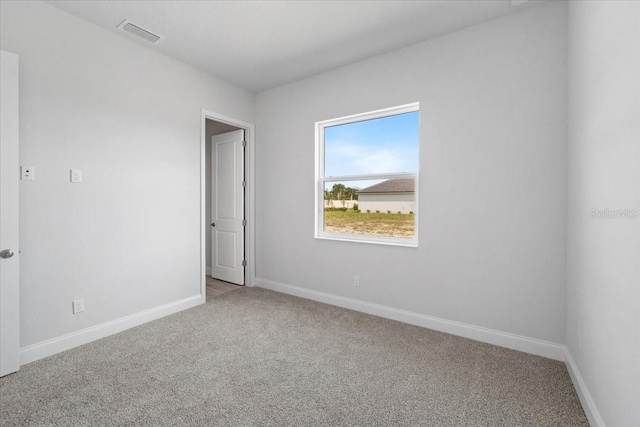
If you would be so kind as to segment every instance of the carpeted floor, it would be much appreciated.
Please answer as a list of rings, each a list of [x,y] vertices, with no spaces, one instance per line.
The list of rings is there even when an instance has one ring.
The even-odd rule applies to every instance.
[[[563,363],[261,289],[243,288],[210,300],[205,304],[22,367],[18,373],[0,379],[0,425],[52,425],[69,426],[92,425],[339,426],[584,426],[588,424]]]

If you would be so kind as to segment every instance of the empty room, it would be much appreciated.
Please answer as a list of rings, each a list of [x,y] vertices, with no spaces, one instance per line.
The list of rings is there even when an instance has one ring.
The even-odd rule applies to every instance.
[[[213,426],[547,426],[640,427],[640,2],[619,0],[247,1],[80,1],[0,0],[1,98],[0,181],[0,426],[198,425]]]

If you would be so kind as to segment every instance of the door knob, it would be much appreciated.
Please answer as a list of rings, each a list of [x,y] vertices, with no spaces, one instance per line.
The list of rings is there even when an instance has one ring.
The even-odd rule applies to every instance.
[[[211,227],[215,227],[215,223],[213,221],[211,224]]]
[[[14,252],[13,251],[9,249],[5,249],[0,252],[0,258],[7,259],[7,258],[11,258],[14,254]]]

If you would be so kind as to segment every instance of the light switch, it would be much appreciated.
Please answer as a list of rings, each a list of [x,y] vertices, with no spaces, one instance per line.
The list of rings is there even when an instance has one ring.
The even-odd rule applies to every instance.
[[[82,171],[80,170],[71,170],[71,182],[74,183],[81,183],[82,181]]]
[[[26,181],[33,181],[35,180],[34,169],[33,167],[25,166],[21,166],[21,180]]]

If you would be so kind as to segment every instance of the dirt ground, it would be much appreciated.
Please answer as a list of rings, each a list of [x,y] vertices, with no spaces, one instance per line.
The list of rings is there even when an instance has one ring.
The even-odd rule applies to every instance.
[[[326,232],[350,234],[356,234],[375,235],[397,237],[413,237],[415,228],[415,214],[379,213],[374,213],[358,212],[350,209],[345,212],[339,211],[325,211],[325,225],[324,229]]]

